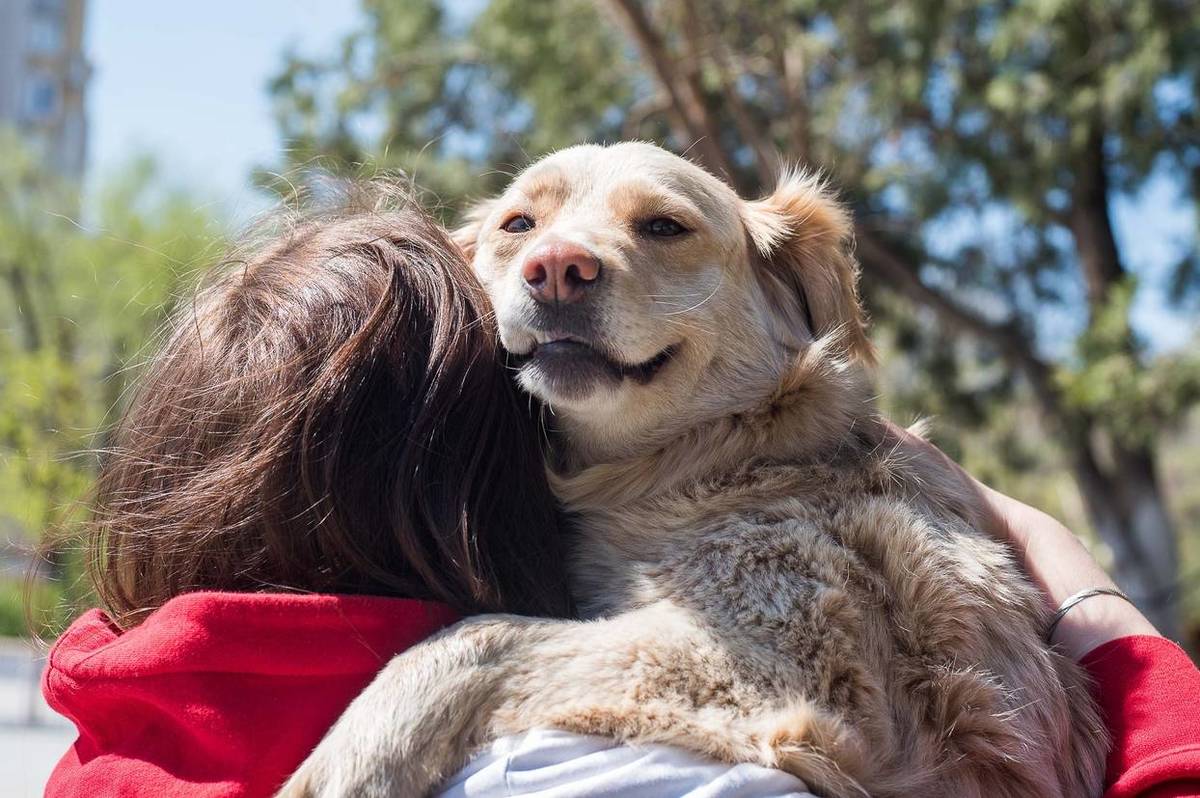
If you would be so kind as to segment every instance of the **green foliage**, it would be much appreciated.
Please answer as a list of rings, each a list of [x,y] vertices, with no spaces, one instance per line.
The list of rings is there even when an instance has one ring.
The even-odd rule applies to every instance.
[[[70,586],[40,580],[8,579],[0,578],[0,637],[23,637],[32,635],[44,641],[52,640],[64,630],[80,610],[91,603],[91,595],[82,588],[83,582],[78,579]]]
[[[18,582],[10,581],[0,582],[0,636],[9,637],[23,637],[28,633],[25,609],[25,596]]]
[[[0,137],[0,334],[0,545],[0,555],[19,565],[30,552],[41,546],[47,561],[42,571],[51,581],[34,586],[36,625],[55,629],[73,606],[86,599],[74,538],[88,518],[87,503],[107,428],[119,413],[122,393],[137,370],[139,352],[147,346],[181,286],[200,263],[210,259],[217,231],[192,200],[179,191],[164,190],[152,162],[138,161],[103,186],[86,209],[87,225],[73,221],[83,213],[80,195],[44,170],[13,136]],[[16,587],[3,588],[3,625],[11,628]]]
[[[553,3],[530,3],[519,0],[492,0],[471,26],[468,37],[478,49],[480,61],[490,66],[489,82],[501,93],[516,100],[517,112],[509,122],[508,136],[521,142],[526,157],[541,155],[568,143],[619,138],[621,130],[614,122],[622,118],[634,97],[633,80],[636,72],[630,59],[620,57],[624,44],[616,32],[598,16],[594,3],[578,0]],[[556,67],[570,63],[569,70]]]
[[[1177,429],[1188,412],[1200,399],[1200,360],[1191,352],[1168,353],[1146,364],[1144,354],[1129,344],[1134,337],[1129,327],[1129,310],[1134,294],[1134,282],[1130,280],[1115,287],[1104,306],[1076,342],[1077,360],[1060,368],[1056,376],[1066,401],[1081,412],[1097,420],[1119,440],[1130,446],[1151,443],[1164,432]]]
[[[632,100],[633,63],[622,56],[620,39],[587,0],[561,0],[551,3],[525,3],[518,0],[494,0],[473,18],[449,12],[456,7],[431,0],[366,0],[364,29],[348,37],[333,59],[315,60],[289,55],[270,87],[282,136],[288,143],[287,163],[259,174],[260,183],[285,196],[316,167],[327,172],[356,174],[377,169],[404,169],[436,203],[460,204],[464,198],[487,195],[507,181],[506,173],[535,157],[566,143],[619,137],[624,110]]]

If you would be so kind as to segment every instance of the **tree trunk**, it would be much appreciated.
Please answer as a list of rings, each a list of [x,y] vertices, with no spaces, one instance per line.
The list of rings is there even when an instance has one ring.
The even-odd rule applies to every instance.
[[[16,306],[16,312],[24,334],[26,351],[36,351],[42,347],[42,338],[37,316],[37,309],[34,303],[32,289],[23,268],[16,264],[12,264],[5,270],[4,275],[12,291]]]
[[[630,34],[659,83],[671,100],[668,115],[674,136],[690,151],[694,150],[700,161],[715,174],[725,176],[732,182],[736,180],[736,171],[721,143],[721,130],[707,106],[698,82],[682,75],[660,32],[656,30],[645,10],[638,0],[608,0],[617,18]]]
[[[1075,171],[1075,183],[1069,221],[1072,234],[1078,253],[1090,306],[1094,312],[1102,306],[1107,299],[1110,288],[1124,277],[1125,271],[1121,262],[1109,214],[1108,179],[1104,165],[1103,132],[1097,124],[1091,132]]]
[[[1066,446],[1074,448],[1070,453],[1074,475],[1092,525],[1098,537],[1113,552],[1112,577],[1164,635],[1178,640],[1180,629],[1175,590],[1177,580],[1176,537],[1151,461],[1141,457],[1130,459],[1121,458],[1112,469],[1101,469],[1087,442],[1071,441]]]
[[[1123,504],[1130,520],[1126,534],[1141,550],[1144,574],[1152,581],[1150,590],[1137,597],[1143,609],[1165,635],[1178,639],[1180,632],[1178,607],[1179,581],[1179,558],[1177,534],[1158,472],[1154,451],[1147,447],[1129,449],[1118,447],[1115,453],[1115,477],[1122,489]]]
[[[1158,478],[1153,445],[1130,446],[1113,440],[1110,465],[1102,469],[1091,450],[1093,441],[1077,441],[1087,451],[1091,464],[1075,471],[1098,534],[1114,550],[1114,577],[1164,635],[1177,637],[1180,630],[1176,598],[1178,574],[1177,534]],[[1115,238],[1109,211],[1109,183],[1105,163],[1103,126],[1097,122],[1093,127],[1077,162],[1069,221],[1093,319],[1103,310],[1112,290],[1126,275]],[[1138,363],[1136,345],[1131,331],[1122,348]],[[1087,430],[1101,430],[1104,426],[1084,417],[1083,422]]]

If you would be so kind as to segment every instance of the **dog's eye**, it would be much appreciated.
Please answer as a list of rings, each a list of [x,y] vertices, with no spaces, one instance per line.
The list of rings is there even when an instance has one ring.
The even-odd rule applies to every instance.
[[[645,222],[642,226],[643,232],[649,235],[657,237],[672,237],[680,235],[688,231],[680,223],[668,217],[658,217]]]
[[[522,214],[515,216],[504,223],[501,228],[504,231],[510,233],[522,233],[533,229],[535,225],[534,221],[529,217]]]

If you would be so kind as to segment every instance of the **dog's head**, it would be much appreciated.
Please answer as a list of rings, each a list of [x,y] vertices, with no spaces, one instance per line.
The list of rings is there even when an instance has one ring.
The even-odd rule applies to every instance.
[[[566,424],[573,445],[596,454],[620,453],[704,419],[728,413],[771,394],[791,359],[818,337],[835,335],[851,358],[871,359],[856,291],[857,267],[849,251],[851,225],[847,214],[812,177],[786,175],[772,195],[759,201],[743,201],[729,186],[692,163],[647,143],[623,143],[610,146],[577,146],[555,153],[523,171],[503,194],[476,207],[456,235],[492,297],[504,346],[518,359],[520,384],[549,405]]]

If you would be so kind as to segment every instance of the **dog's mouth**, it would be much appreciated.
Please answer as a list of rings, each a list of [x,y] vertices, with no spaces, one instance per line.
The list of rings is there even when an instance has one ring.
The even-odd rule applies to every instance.
[[[587,342],[571,336],[564,336],[537,343],[529,352],[515,357],[515,362],[529,387],[536,389],[540,387],[552,394],[567,398],[580,398],[604,385],[615,387],[627,379],[643,386],[657,377],[678,351],[678,345],[668,346],[648,360],[631,364],[618,361]]]

